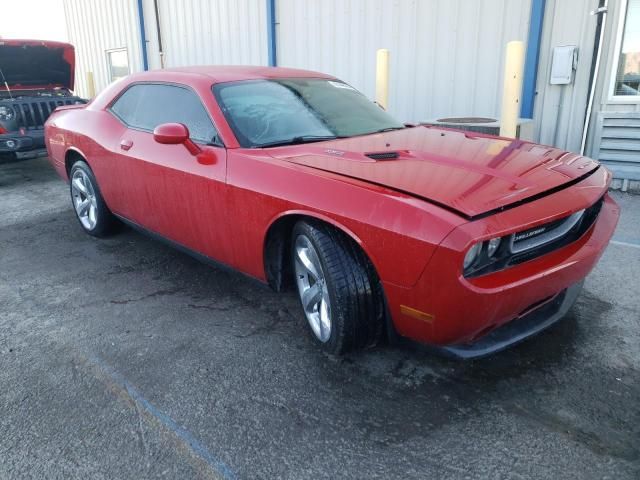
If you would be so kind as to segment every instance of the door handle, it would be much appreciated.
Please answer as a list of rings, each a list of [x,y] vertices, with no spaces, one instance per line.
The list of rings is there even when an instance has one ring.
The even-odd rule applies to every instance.
[[[120,143],[120,148],[123,150],[127,151],[132,147],[133,143],[131,140],[122,140]]]

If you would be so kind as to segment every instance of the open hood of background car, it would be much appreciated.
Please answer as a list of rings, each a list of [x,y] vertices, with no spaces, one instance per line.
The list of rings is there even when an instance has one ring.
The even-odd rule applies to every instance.
[[[0,39],[0,69],[4,75],[4,79],[0,75],[0,90],[6,90],[4,83],[5,79],[11,90],[63,87],[73,91],[74,81],[75,57],[74,47],[67,43],[48,41],[28,40]]]
[[[591,159],[557,149],[518,140],[511,140],[427,127],[416,127],[396,131],[300,146],[269,149],[271,155],[284,160],[380,185],[427,200],[469,218],[485,215],[557,190],[582,179],[598,168],[598,164]]]

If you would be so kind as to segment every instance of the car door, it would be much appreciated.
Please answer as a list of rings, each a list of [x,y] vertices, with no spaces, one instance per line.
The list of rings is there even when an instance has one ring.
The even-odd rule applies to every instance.
[[[120,204],[113,207],[125,218],[146,229],[187,248],[222,261],[230,258],[226,239],[227,227],[225,219],[226,185],[226,150],[220,143],[215,126],[196,92],[184,85],[160,83],[138,83],[130,86],[112,105],[108,110],[127,126],[114,152],[117,175]],[[197,155],[191,154],[183,144],[160,144],[154,140],[153,129],[163,123],[183,123],[189,130],[191,139],[202,151]]]

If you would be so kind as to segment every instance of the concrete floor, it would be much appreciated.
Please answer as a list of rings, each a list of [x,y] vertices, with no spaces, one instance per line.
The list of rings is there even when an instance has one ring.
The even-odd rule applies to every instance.
[[[291,479],[358,478],[583,478],[640,479],[640,196],[614,194],[624,210],[620,227],[598,267],[587,279],[584,293],[569,316],[553,328],[515,348],[485,360],[461,363],[411,349],[384,347],[343,358],[330,358],[312,346],[293,294],[278,295],[237,274],[216,270],[128,229],[110,239],[96,240],[83,233],[73,215],[66,185],[56,177],[44,158],[0,165],[0,478],[287,478]]]

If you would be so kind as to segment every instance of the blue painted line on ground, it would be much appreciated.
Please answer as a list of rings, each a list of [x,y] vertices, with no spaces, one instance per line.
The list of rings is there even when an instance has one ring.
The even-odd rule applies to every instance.
[[[113,381],[127,392],[131,399],[175,434],[181,440],[188,445],[193,452],[203,460],[225,479],[230,480],[236,480],[237,478],[233,472],[226,464],[213,454],[187,430],[179,425],[170,417],[152,404],[121,374],[109,365],[97,357],[94,356],[89,358],[90,362],[94,364],[110,377]]]

